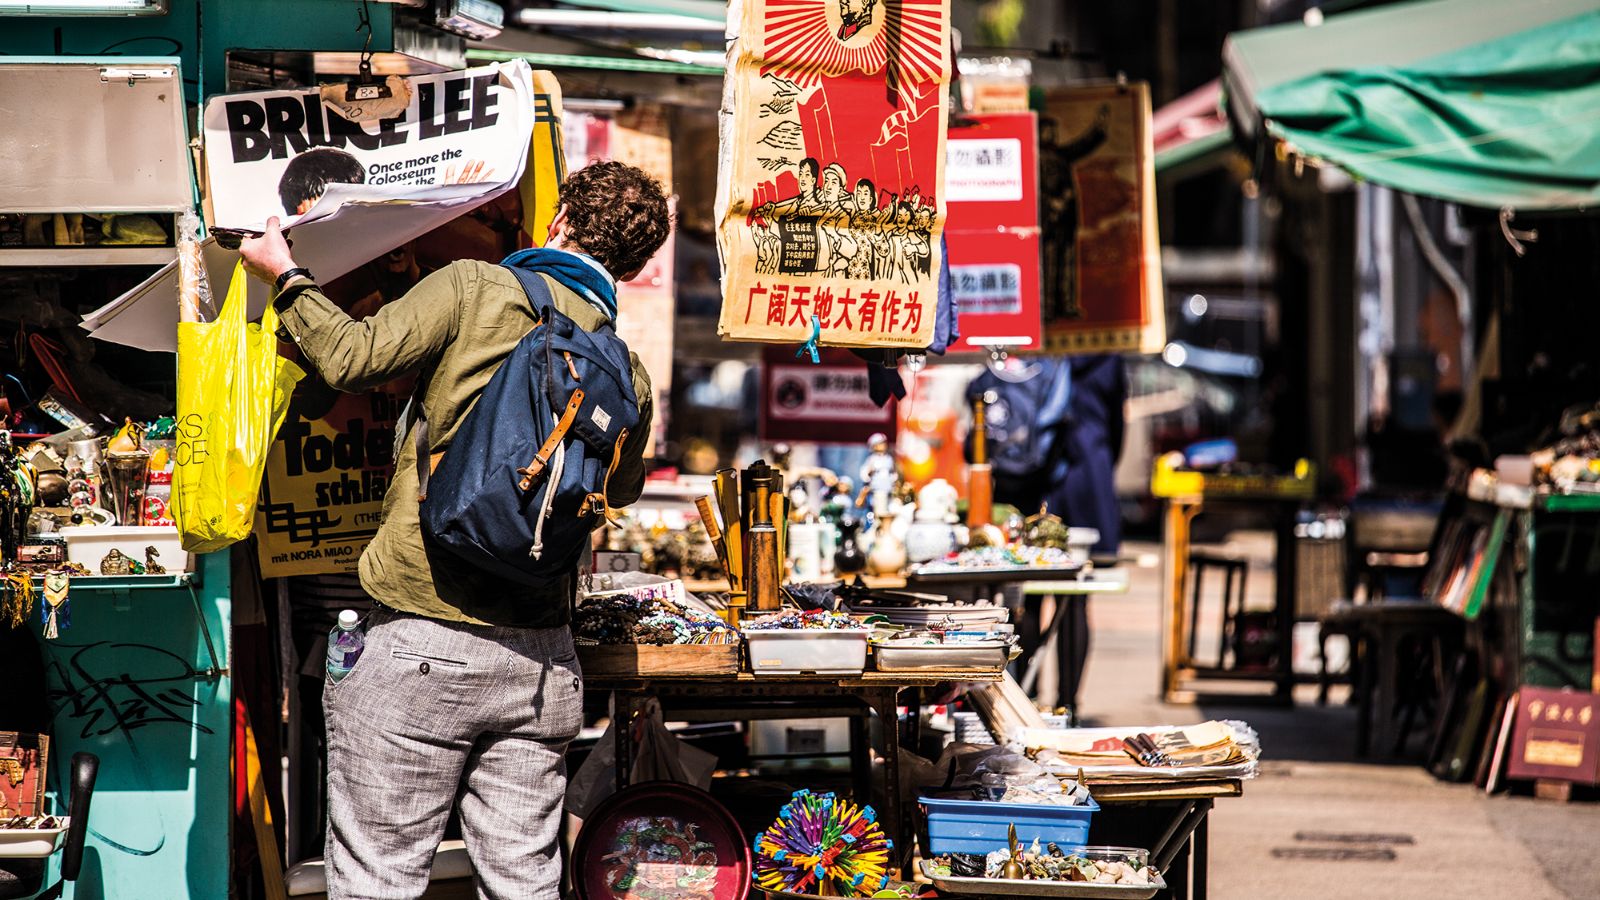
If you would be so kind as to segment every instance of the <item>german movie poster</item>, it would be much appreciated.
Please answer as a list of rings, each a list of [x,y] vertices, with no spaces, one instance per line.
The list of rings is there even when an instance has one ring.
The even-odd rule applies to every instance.
[[[1047,350],[1061,353],[1158,352],[1165,342],[1164,299],[1155,203],[1149,91],[1143,82],[1050,89],[1039,120],[1040,191],[1042,220],[1043,312]]]
[[[949,0],[734,0],[729,6],[729,63],[722,110],[717,211],[724,278],[719,334],[732,339],[799,343],[819,333],[822,345],[925,348],[933,332],[940,261],[937,255],[946,210],[942,191],[950,59]]]

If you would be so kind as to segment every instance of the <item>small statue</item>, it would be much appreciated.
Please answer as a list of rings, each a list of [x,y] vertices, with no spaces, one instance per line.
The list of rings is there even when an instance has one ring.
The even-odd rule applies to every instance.
[[[156,547],[152,545],[145,548],[145,564],[144,566],[145,574],[154,575],[166,574],[166,569],[156,561],[160,555]]]
[[[881,433],[875,433],[869,438],[868,445],[871,452],[860,470],[863,497],[870,498],[870,508],[877,515],[881,516],[888,512],[889,499],[893,496],[901,480],[896,458],[890,451],[890,445],[887,436]]]
[[[125,576],[130,574],[132,570],[132,560],[118,549],[114,548],[100,561],[100,573],[105,576]]]

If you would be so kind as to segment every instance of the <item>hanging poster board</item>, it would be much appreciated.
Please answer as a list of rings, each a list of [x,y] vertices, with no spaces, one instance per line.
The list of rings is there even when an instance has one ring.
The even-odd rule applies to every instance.
[[[262,229],[268,217],[279,216],[285,227],[328,217],[346,203],[453,202],[469,207],[511,186],[523,172],[535,115],[533,71],[521,61],[402,79],[410,102],[389,117],[357,122],[318,88],[219,95],[208,100],[203,118],[212,227]]]
[[[974,115],[950,130],[947,151],[945,191],[950,205],[946,231],[954,301],[960,316],[961,339],[951,347],[951,352],[980,351],[992,345],[1035,350],[1043,346],[1040,304],[1040,245],[1036,116],[1030,112]]]
[[[719,249],[723,266],[723,304],[718,333],[730,339],[797,343],[812,335],[814,316],[824,345],[925,348],[932,337],[939,271],[936,255],[945,216],[943,185],[950,30],[949,0],[734,0],[728,10],[729,61],[722,112],[717,207]]]
[[[1148,85],[1135,83],[1048,89],[1039,122],[1045,349],[1057,353],[1159,352],[1165,342],[1164,299],[1157,227]]]

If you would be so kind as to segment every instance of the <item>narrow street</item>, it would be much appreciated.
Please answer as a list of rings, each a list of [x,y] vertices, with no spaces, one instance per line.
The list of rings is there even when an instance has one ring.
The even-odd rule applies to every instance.
[[[1326,708],[1315,705],[1315,688],[1302,687],[1294,710],[1247,704],[1167,705],[1158,700],[1159,568],[1137,568],[1129,595],[1094,597],[1090,607],[1093,642],[1082,698],[1085,724],[1186,723],[1216,718],[1245,720],[1259,732],[1264,750],[1260,777],[1246,783],[1243,798],[1217,801],[1211,832],[1211,896],[1217,900],[1280,898],[1395,900],[1430,898],[1600,898],[1600,804],[1578,802],[1563,804],[1504,794],[1488,797],[1478,787],[1437,781],[1412,757],[1390,762],[1358,759],[1354,752],[1355,708],[1343,703],[1340,690]],[[1250,602],[1270,604],[1272,571],[1262,558],[1267,545],[1246,542],[1252,561]],[[1127,554],[1155,554],[1159,546],[1129,543]]]

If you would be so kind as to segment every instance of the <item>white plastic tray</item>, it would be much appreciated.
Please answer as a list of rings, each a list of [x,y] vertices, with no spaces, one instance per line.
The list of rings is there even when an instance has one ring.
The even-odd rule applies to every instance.
[[[51,855],[59,845],[69,823],[68,817],[59,817],[60,827],[49,829],[0,829],[0,858],[42,858]]]

